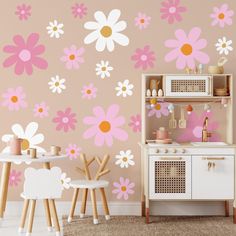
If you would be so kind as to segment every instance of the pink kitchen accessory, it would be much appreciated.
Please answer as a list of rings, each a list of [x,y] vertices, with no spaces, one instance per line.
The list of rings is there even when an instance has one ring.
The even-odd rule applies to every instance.
[[[13,136],[8,143],[8,144],[10,147],[10,154],[15,155],[21,155],[21,144],[23,140],[23,139],[16,137],[18,136]]]

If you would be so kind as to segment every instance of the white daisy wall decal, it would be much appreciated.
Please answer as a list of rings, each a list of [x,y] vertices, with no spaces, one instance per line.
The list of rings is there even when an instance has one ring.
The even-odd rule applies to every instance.
[[[57,39],[61,37],[61,35],[65,34],[64,33],[64,29],[63,31],[64,24],[60,23],[56,20],[52,21],[54,22],[49,22],[49,24],[46,28],[51,38],[57,38]]]
[[[61,178],[61,182],[63,186],[64,189],[69,189],[70,187],[71,178],[67,177],[67,174],[66,173],[62,173]]]
[[[132,90],[134,87],[134,85],[130,83],[129,84],[129,80],[125,80],[122,82],[118,82],[117,84],[118,86],[114,89],[117,91],[116,95],[119,96],[123,96],[125,99],[127,96],[131,96],[133,95],[133,91]]]
[[[134,155],[133,157],[131,150],[126,150],[128,151],[119,151],[121,152],[117,155],[116,156],[117,162],[116,160],[115,164],[120,166],[122,168],[129,168],[127,167],[135,165],[135,161],[134,163],[133,159]]]
[[[227,38],[225,37],[221,38],[219,38],[217,43],[215,44],[216,48],[216,49],[219,53],[221,55],[223,54],[228,55],[232,50],[233,52],[232,41],[233,40],[227,40]]]
[[[113,67],[109,65],[109,61],[106,61],[102,60],[101,62],[96,64],[96,69],[95,69],[97,77],[98,76],[100,76],[100,78],[105,79],[103,78],[109,77],[111,76],[110,71],[114,70],[113,69]]]
[[[55,77],[51,77],[51,81],[48,83],[49,87],[50,90],[54,93],[58,93],[58,94],[62,93],[62,91],[66,89],[65,82],[66,80],[64,78],[60,79],[60,78],[57,74]]]
[[[23,127],[19,124],[15,124],[11,126],[12,133],[10,134],[6,134],[2,136],[2,141],[8,144],[8,143],[10,140],[14,135],[24,140],[21,142],[22,153],[26,153],[27,149],[30,148],[36,148],[38,152],[47,152],[41,147],[37,145],[41,144],[44,140],[44,136],[41,132],[37,134],[38,127],[38,123],[34,122],[30,122],[26,127],[24,131]],[[2,150],[2,153],[9,153],[10,151],[10,147],[8,146]]]
[[[127,46],[129,43],[129,38],[123,34],[121,32],[126,29],[127,25],[128,24],[124,21],[118,21],[120,17],[121,13],[121,11],[117,9],[113,9],[109,14],[108,17],[101,11],[96,11],[94,15],[94,17],[96,21],[90,21],[85,23],[84,26],[85,29],[92,30],[92,32],[87,35],[84,40],[85,45],[86,44],[90,44],[96,41],[96,50],[100,52],[104,51],[106,47],[110,53],[111,52],[114,51],[115,46],[115,42],[116,43],[122,46]]]

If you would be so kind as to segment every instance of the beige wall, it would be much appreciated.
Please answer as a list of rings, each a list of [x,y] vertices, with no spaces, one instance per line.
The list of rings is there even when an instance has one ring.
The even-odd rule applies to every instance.
[[[164,46],[165,40],[175,38],[174,31],[181,28],[188,33],[194,26],[202,29],[201,38],[207,39],[207,46],[201,50],[209,55],[211,64],[215,64],[219,57],[215,44],[219,38],[225,37],[232,40],[234,45],[236,35],[234,27],[235,21],[235,16],[232,17],[234,25],[221,28],[217,26],[211,26],[212,19],[210,17],[214,6],[222,6],[221,0],[209,1],[204,0],[192,1],[182,0],[179,4],[187,8],[186,12],[181,13],[183,20],[169,25],[166,20],[162,20],[160,14],[161,1],[152,0],[146,1],[127,1],[83,0],[88,9],[88,14],[81,19],[74,18],[71,12],[71,7],[76,1],[65,0],[61,1],[51,0],[32,1],[28,0],[23,1],[32,7],[32,14],[26,21],[20,21],[14,13],[16,8],[22,1],[15,0],[1,2],[2,9],[0,17],[1,27],[0,32],[0,46],[1,50],[0,57],[1,68],[0,73],[0,94],[5,93],[8,88],[15,88],[20,85],[26,94],[27,108],[16,111],[9,111],[7,107],[0,106],[1,121],[0,136],[11,133],[11,126],[16,123],[21,124],[24,129],[32,121],[39,123],[38,133],[43,133],[45,140],[40,146],[47,149],[53,144],[60,145],[64,150],[70,143],[77,144],[88,155],[102,155],[107,152],[112,156],[109,165],[111,173],[105,177],[110,181],[108,195],[110,200],[116,200],[116,195],[112,194],[113,182],[119,182],[120,177],[129,178],[130,181],[135,183],[134,194],[129,195],[128,201],[138,201],[140,197],[140,150],[137,143],[141,140],[140,132],[134,133],[129,125],[131,116],[140,114],[141,88],[141,72],[178,73],[184,72],[176,69],[175,61],[168,63],[164,61],[165,55],[171,50]],[[121,46],[115,43],[115,49],[112,53],[105,50],[99,53],[95,49],[95,43],[84,45],[84,38],[91,32],[83,27],[84,23],[88,21],[94,21],[93,13],[101,9],[106,15],[113,9],[120,9],[121,13],[120,20],[127,21],[127,27],[122,33],[128,37],[130,41],[128,46]],[[112,104],[118,104],[120,108],[119,115],[124,116],[126,121],[122,128],[128,135],[127,141],[123,142],[115,139],[111,147],[106,146],[98,147],[94,144],[94,138],[85,140],[82,135],[89,126],[83,124],[83,118],[92,115],[93,106],[101,106],[106,110]],[[19,34],[25,39],[33,32],[40,34],[39,44],[45,45],[46,50],[40,56],[48,62],[48,67],[44,70],[33,67],[33,74],[29,76],[25,72],[19,76],[14,73],[14,65],[6,68],[1,65],[9,55],[2,50],[5,45],[13,43],[13,36]],[[85,61],[78,70],[68,70],[60,59],[63,54],[63,49],[73,44],[85,48],[84,59]],[[146,70],[134,69],[134,62],[131,58],[137,48],[142,48],[148,44],[155,53],[156,60],[153,67]],[[64,110],[70,106],[77,118],[76,129],[68,132],[56,131],[56,125],[52,121],[58,110]],[[134,156],[135,165],[127,168],[121,168],[115,164],[115,157],[121,150],[125,150],[131,149]],[[124,81],[127,78],[134,86],[133,95],[126,98],[116,96],[115,88],[118,81]],[[102,60],[108,60],[114,69],[111,73],[111,78],[101,79],[95,74],[95,66]],[[66,89],[60,94],[54,94],[49,90],[48,81],[56,75],[66,79]],[[72,160],[68,159],[57,163],[72,179],[81,177],[75,170],[75,166],[80,164],[79,160]],[[64,24],[64,34],[58,39],[49,37],[46,28],[54,19]],[[14,165],[13,169],[21,173],[20,182],[17,186],[11,187],[9,192],[11,200],[17,200],[22,190],[24,166]],[[81,98],[81,90],[83,86],[92,83],[98,90],[96,99],[87,100]],[[134,25],[134,19],[140,11],[151,17],[150,25],[145,29],[141,30]],[[33,112],[34,105],[43,101],[50,107],[49,116],[44,118],[34,117]],[[229,61],[225,67],[227,73],[235,73],[235,51],[231,51],[227,57]],[[236,1],[225,0],[224,2],[229,4],[229,8],[236,11]],[[71,190],[64,193],[64,200],[72,199]],[[1,143],[1,150],[5,147],[5,143]]]

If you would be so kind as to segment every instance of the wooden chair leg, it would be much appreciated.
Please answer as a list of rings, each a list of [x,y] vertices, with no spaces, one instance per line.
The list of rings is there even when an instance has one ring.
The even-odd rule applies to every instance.
[[[94,224],[98,224],[98,220],[97,205],[96,200],[95,189],[91,189],[90,191],[91,195],[91,197],[93,208],[93,222]]]
[[[83,191],[82,204],[81,205],[80,218],[83,218],[85,214],[86,210],[86,206],[87,200],[88,189],[84,189]]]
[[[18,231],[20,233],[22,233],[24,230],[25,223],[28,209],[29,203],[29,199],[25,199],[24,202],[23,208],[22,212],[20,225]]]
[[[79,190],[77,187],[76,189],[74,189],[73,199],[72,200],[72,204],[70,212],[68,219],[69,224],[71,222],[74,215],[74,213],[75,209],[78,196]]]
[[[228,217],[229,217],[229,201],[225,201],[224,203],[225,207],[225,216]]]
[[[32,232],[33,224],[35,209],[36,204],[36,200],[32,200],[31,198],[30,203],[30,208],[29,219],[27,231],[26,236],[30,236]]]
[[[103,204],[104,212],[105,212],[105,216],[106,220],[109,220],[110,219],[110,215],[109,211],[106,197],[105,193],[105,189],[104,188],[100,188],[101,195]]]
[[[61,235],[60,232],[60,227],[58,219],[58,217],[57,213],[54,199],[50,199],[49,201],[51,208],[50,206],[52,216],[53,218],[53,220],[56,232],[56,236],[60,236]]]
[[[49,203],[48,199],[44,199],[46,200],[43,200],[45,211],[47,224],[48,226],[48,231],[51,232],[53,231],[52,226],[51,216],[50,212]]]

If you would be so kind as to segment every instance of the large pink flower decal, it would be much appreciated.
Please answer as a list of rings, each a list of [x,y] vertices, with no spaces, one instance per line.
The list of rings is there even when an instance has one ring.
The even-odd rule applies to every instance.
[[[105,142],[107,146],[112,146],[114,138],[119,140],[124,141],[128,139],[128,134],[122,128],[121,130],[121,126],[125,124],[125,120],[123,116],[118,116],[119,111],[120,109],[118,105],[114,104],[107,109],[106,113],[103,108],[99,106],[93,108],[93,110],[94,116],[88,116],[83,119],[84,123],[91,126],[91,127],[86,130],[83,135],[84,138],[87,139],[91,138],[95,136],[95,145],[98,146],[103,146]]]
[[[74,130],[75,128],[75,123],[77,123],[76,116],[76,114],[74,113],[72,113],[71,108],[68,108],[64,111],[59,111],[57,112],[57,116],[53,118],[53,122],[57,124],[56,129],[57,131],[64,130],[62,131],[67,132],[71,129]]]
[[[232,25],[232,16],[234,15],[234,11],[229,9],[228,8],[228,4],[223,4],[218,8],[219,7],[214,7],[213,9],[213,13],[209,16],[213,19],[212,24],[212,26],[218,25],[222,28],[226,25]]]
[[[34,66],[40,69],[46,69],[48,65],[47,61],[38,56],[41,54],[45,51],[45,48],[43,44],[37,45],[37,44],[39,40],[39,34],[35,33],[33,33],[28,36],[27,40],[23,40],[25,39],[20,35],[17,35],[13,37],[13,42],[14,40],[15,45],[6,45],[3,49],[4,52],[12,54],[12,55],[7,58],[3,63],[4,68],[5,67],[11,67],[9,66],[15,65],[15,74],[20,75],[26,71],[27,74],[30,75],[33,73],[33,66]]]
[[[161,3],[162,6],[160,10],[161,14],[161,18],[163,19],[167,19],[167,20],[169,24],[173,24],[175,21],[179,21],[178,22],[182,20],[181,13],[185,12],[186,10],[186,8],[182,6],[178,5],[180,4],[180,0],[166,0]]]
[[[188,142],[192,141],[193,142],[197,142],[201,141],[203,125],[205,117],[208,117],[209,119],[208,125],[208,129],[210,132],[213,131],[212,136],[210,139],[210,141],[218,141],[220,140],[220,136],[216,132],[219,127],[219,123],[213,120],[214,115],[213,112],[204,112],[198,116],[195,112],[192,112],[189,116],[188,114],[187,126],[180,135],[177,139],[178,142]]]
[[[190,30],[188,36],[183,29],[179,29],[175,31],[175,35],[177,39],[170,39],[165,41],[165,46],[172,49],[165,57],[165,61],[168,62],[172,62],[170,61],[176,60],[176,65],[177,69],[184,69],[186,66],[192,69],[194,69],[196,65],[195,61],[202,64],[207,64],[209,61],[209,56],[205,53],[200,50],[204,48],[205,48],[207,44],[207,43],[206,39],[199,38],[201,34],[201,29],[197,27],[195,27]]]

